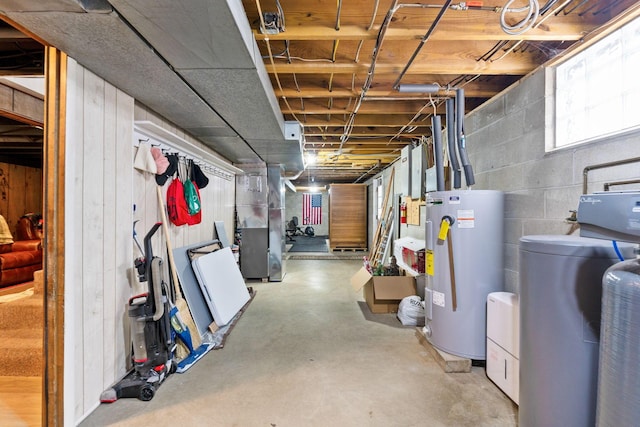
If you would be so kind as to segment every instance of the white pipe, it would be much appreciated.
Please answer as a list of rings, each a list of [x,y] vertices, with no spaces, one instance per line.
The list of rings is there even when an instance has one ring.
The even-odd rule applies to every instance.
[[[435,83],[433,84],[402,84],[398,86],[398,92],[409,93],[437,93],[441,89],[440,85]]]

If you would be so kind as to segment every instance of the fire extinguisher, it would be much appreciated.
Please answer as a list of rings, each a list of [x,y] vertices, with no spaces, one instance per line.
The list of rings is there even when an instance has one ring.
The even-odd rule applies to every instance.
[[[400,220],[401,224],[406,224],[407,222],[407,206],[406,202],[402,202],[400,206]]]

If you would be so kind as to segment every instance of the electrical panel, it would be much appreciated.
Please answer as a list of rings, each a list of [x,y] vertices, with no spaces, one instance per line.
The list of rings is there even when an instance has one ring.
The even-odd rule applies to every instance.
[[[411,168],[412,164],[411,159],[412,151],[412,147],[409,145],[402,148],[401,153],[399,164],[399,172],[396,176],[398,177],[399,191],[402,195],[407,196],[411,196]]]
[[[412,149],[411,156],[411,182],[410,180],[411,189],[410,196],[414,199],[420,199],[424,197],[425,191],[425,173],[427,161],[425,147],[424,145],[420,145]]]

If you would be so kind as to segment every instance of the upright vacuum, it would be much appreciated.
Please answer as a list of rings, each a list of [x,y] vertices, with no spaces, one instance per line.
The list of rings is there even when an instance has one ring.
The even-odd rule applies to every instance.
[[[147,283],[148,287],[147,292],[131,297],[128,303],[128,315],[130,319],[133,353],[132,358],[133,370],[111,388],[104,391],[101,396],[101,402],[106,403],[113,402],[119,398],[137,398],[144,401],[151,400],[160,384],[176,369],[173,364],[172,349],[174,343],[172,338],[170,322],[170,298],[168,287],[163,277],[162,258],[153,256],[151,242],[151,238],[163,223],[159,222],[154,225],[144,238],[144,253],[134,261],[140,283]]]

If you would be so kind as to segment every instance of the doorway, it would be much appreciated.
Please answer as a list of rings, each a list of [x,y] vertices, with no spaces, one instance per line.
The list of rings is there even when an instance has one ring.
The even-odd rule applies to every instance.
[[[10,241],[4,248],[9,255],[0,266],[0,334],[5,336],[5,350],[0,357],[0,417],[9,424],[36,426],[43,425],[47,389],[45,369],[46,308],[45,263],[46,254],[45,221],[45,156],[45,71],[46,65],[45,46],[26,33],[4,21],[0,22],[0,214],[5,220]]]

